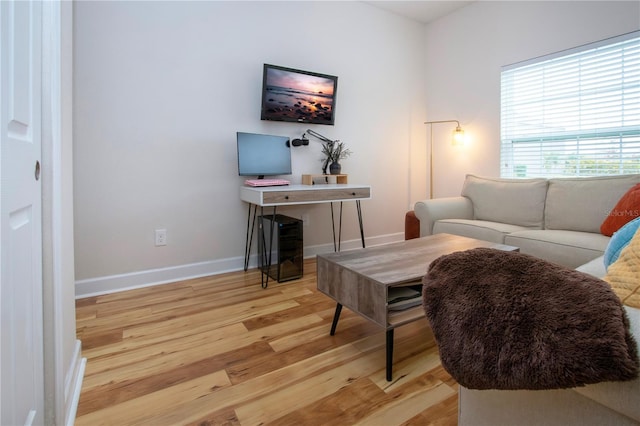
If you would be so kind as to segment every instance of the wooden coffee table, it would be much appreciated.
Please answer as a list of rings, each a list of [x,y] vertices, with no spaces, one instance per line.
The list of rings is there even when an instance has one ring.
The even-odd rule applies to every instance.
[[[447,234],[438,234],[386,245],[341,252],[317,255],[317,287],[319,291],[334,299],[337,303],[330,334],[334,335],[343,305],[386,329],[386,379],[392,381],[393,336],[394,328],[415,321],[425,316],[421,301],[421,295],[415,295],[413,299],[403,300],[401,306],[388,302],[390,294],[398,292],[398,287],[421,288],[422,280],[431,262],[443,255],[475,248],[491,248],[509,251],[519,251],[516,247]]]

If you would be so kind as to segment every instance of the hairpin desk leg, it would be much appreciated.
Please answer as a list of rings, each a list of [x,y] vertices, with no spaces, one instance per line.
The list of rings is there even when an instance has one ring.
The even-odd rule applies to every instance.
[[[365,248],[365,241],[363,224],[362,211],[361,207],[360,200],[356,200],[357,213],[359,224],[360,232],[362,247]]]
[[[272,253],[273,243],[276,212],[276,206],[273,207],[272,219],[270,222],[269,243],[267,248],[264,232],[264,224],[262,218],[264,215],[264,209],[261,205],[261,222],[259,226],[260,232],[260,238],[262,238],[262,247],[264,247],[264,253],[262,254],[261,265],[261,286],[264,290],[268,287],[269,275],[271,271],[272,259]]]
[[[340,303],[337,303],[331,328],[330,333],[331,336],[335,335],[335,332],[340,315],[341,314],[342,306]]]
[[[244,271],[247,271],[249,263],[254,229],[256,221],[257,205],[249,204],[247,223],[247,228],[245,246]],[[251,210],[253,205],[253,221]]]

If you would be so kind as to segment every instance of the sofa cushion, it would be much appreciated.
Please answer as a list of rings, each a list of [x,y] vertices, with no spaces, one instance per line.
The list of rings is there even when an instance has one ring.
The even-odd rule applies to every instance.
[[[640,182],[640,175],[624,175],[581,178],[557,178],[549,179],[549,185],[546,198],[544,214],[545,229],[567,230],[600,233],[600,227],[608,213],[612,210],[618,201],[631,187]]]
[[[605,250],[604,257],[604,265],[608,268],[610,264],[614,263],[618,258],[623,249],[627,246],[636,233],[636,232],[640,226],[640,218],[637,218],[626,224],[616,232],[612,236]]]
[[[606,269],[604,263],[604,256],[600,256],[576,268],[577,271],[583,272],[591,275],[601,279],[606,275]]]
[[[473,202],[474,219],[511,224],[528,227],[542,228],[543,224],[545,200],[547,189],[547,180],[542,178],[538,179],[507,179],[479,177],[474,175],[467,175],[464,184],[461,195],[467,197]]]
[[[618,259],[608,267],[607,274],[604,279],[609,283],[625,305],[640,309],[640,229],[635,232],[631,240],[622,251]]]
[[[595,258],[603,255],[610,238],[598,233],[583,232],[560,230],[528,230],[515,232],[505,237],[505,244],[519,247],[522,253],[528,254],[571,268],[575,268]]]
[[[632,220],[640,216],[640,184],[636,184],[623,195],[611,212],[610,211],[600,228],[602,234],[604,235],[611,236],[623,226]]]
[[[479,220],[457,219],[445,219],[436,221],[433,228],[433,234],[445,233],[468,237],[501,244],[504,243],[505,236],[511,233],[529,229],[524,227],[502,223]]]

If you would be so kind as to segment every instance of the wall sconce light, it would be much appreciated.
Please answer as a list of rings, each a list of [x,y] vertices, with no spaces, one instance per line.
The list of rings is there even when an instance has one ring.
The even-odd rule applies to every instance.
[[[430,179],[429,178],[430,189],[429,198],[432,199],[433,197],[433,166],[434,162],[433,147],[433,124],[450,123],[456,123],[456,127],[452,135],[452,145],[457,146],[464,145],[465,141],[464,136],[464,130],[462,129],[458,120],[441,120],[439,121],[428,121],[423,124],[429,124],[430,128],[430,137],[429,139],[430,143],[429,148],[430,148],[429,159],[430,163],[429,167]]]

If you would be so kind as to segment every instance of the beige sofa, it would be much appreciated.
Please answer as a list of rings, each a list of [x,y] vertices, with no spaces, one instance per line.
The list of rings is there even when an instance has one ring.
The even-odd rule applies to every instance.
[[[443,232],[518,246],[520,251],[602,278],[605,274],[603,255],[610,238],[600,233],[600,226],[622,195],[640,181],[640,175],[634,175],[588,178],[528,179],[495,179],[468,175],[465,181],[461,196],[421,201],[415,204],[415,215],[420,222],[420,237]],[[630,382],[606,382],[573,389],[538,391],[471,390],[461,387],[459,394],[459,425],[640,425],[640,378]],[[632,334],[640,341],[640,310],[625,306],[631,325]]]

